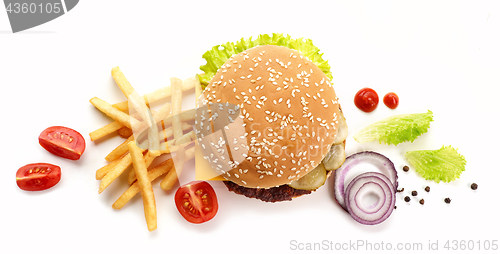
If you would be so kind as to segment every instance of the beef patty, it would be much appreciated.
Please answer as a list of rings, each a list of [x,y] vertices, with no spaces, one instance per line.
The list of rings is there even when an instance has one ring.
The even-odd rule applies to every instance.
[[[293,197],[298,197],[304,195],[309,194],[313,191],[309,190],[301,190],[295,189],[287,185],[283,185],[266,189],[258,188],[249,188],[238,185],[230,181],[224,181],[224,183],[228,189],[228,190],[247,197],[259,199],[266,202],[270,202],[291,201]]]

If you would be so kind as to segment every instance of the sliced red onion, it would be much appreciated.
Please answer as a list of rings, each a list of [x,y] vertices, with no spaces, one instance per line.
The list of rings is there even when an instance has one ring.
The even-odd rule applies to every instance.
[[[345,203],[345,185],[346,187],[345,179],[348,172],[358,164],[362,162],[366,162],[371,164],[378,168],[380,172],[387,176],[390,180],[394,188],[395,193],[398,186],[397,178],[398,180],[397,172],[395,168],[393,163],[388,158],[381,154],[376,152],[370,151],[364,151],[348,156],[341,167],[335,170],[334,185],[334,194],[337,201],[347,212],[347,209]]]
[[[395,192],[396,190],[394,186],[387,176],[377,172],[369,172],[358,175],[350,182],[346,190],[345,203],[347,210],[354,220],[365,225],[373,225],[378,224],[386,220],[391,214],[394,209],[395,201]],[[378,197],[378,201],[373,205],[369,206],[363,203],[363,197],[368,194],[374,194]]]

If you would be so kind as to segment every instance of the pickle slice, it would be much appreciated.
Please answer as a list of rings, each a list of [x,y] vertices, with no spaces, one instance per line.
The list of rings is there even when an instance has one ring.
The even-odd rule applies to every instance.
[[[288,184],[291,187],[296,189],[305,190],[314,190],[322,186],[325,182],[327,178],[327,173],[323,163],[320,163],[317,167],[301,178]]]
[[[338,130],[334,140],[334,145],[342,144],[346,139],[348,134],[348,128],[345,117],[344,116],[342,112],[340,112],[338,120],[339,124],[338,125]]]
[[[322,162],[323,163],[326,170],[333,170],[337,169],[342,166],[346,158],[344,144],[340,144],[338,145],[332,145],[332,146],[327,154],[324,158]]]

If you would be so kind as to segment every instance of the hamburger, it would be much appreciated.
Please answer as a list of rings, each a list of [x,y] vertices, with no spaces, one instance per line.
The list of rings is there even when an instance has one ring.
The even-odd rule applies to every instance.
[[[275,34],[271,36],[261,36],[256,40],[241,40],[240,43],[214,47],[212,55],[225,55],[227,59],[211,59],[201,69],[205,71],[205,75],[200,75],[200,81],[205,84],[200,102],[204,109],[197,116],[196,126],[199,143],[202,147],[204,157],[217,172],[225,179],[224,183],[230,191],[252,198],[256,198],[267,202],[275,202],[289,200],[312,192],[323,185],[333,170],[341,166],[345,158],[345,141],[347,134],[347,126],[336,95],[330,80],[329,65],[324,61],[310,40],[293,40],[288,36]]]

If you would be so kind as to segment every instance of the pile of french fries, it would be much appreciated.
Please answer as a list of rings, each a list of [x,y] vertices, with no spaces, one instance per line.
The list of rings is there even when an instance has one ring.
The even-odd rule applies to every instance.
[[[96,171],[96,179],[100,180],[99,193],[103,192],[109,185],[130,168],[128,172],[128,182],[130,186],[116,201],[112,206],[115,209],[120,209],[139,192],[141,193],[148,230],[153,232],[157,227],[157,216],[155,200],[151,182],[159,177],[164,176],[160,184],[163,190],[170,190],[176,183],[185,162],[191,160],[195,157],[195,151],[194,142],[196,138],[190,122],[194,122],[195,110],[182,111],[181,105],[183,92],[195,89],[197,99],[201,93],[201,86],[196,76],[183,81],[177,78],[171,78],[171,86],[164,87],[143,96],[138,96],[135,90],[118,67],[114,67],[111,72],[114,80],[128,100],[112,105],[105,101],[96,97],[90,99],[91,104],[115,121],[90,133],[91,140],[95,141],[111,134],[117,134],[126,140],[107,155],[104,159],[109,163]],[[162,154],[166,154],[174,152],[176,156],[165,159],[155,166],[150,168],[151,163]],[[152,103],[170,98],[170,103],[165,103],[158,111],[154,111],[148,106]]]

